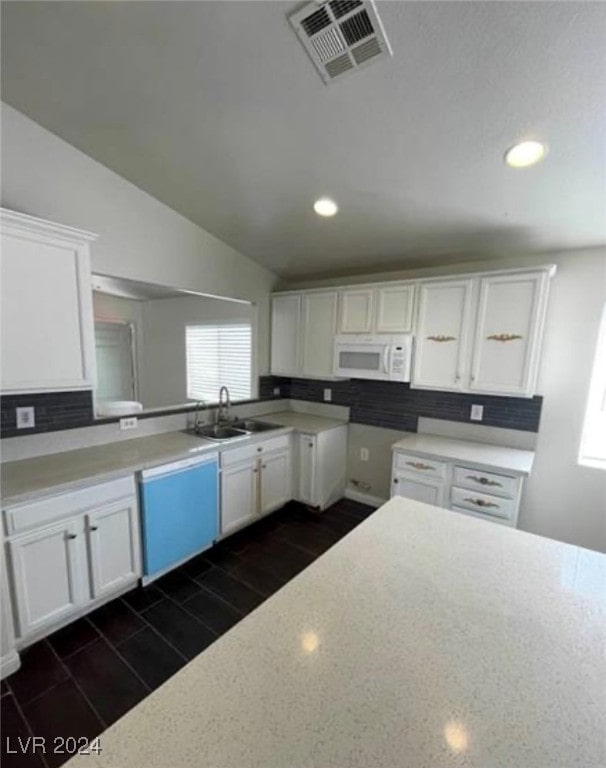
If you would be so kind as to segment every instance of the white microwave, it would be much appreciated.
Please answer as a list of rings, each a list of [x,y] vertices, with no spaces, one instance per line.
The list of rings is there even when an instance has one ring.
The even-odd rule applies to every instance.
[[[333,374],[338,377],[405,382],[410,382],[412,353],[412,334],[395,335],[375,334],[373,335],[340,335],[335,338]]]

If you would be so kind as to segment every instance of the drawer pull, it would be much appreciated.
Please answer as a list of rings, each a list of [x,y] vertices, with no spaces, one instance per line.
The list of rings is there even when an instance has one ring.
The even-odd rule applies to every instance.
[[[481,484],[485,486],[492,486],[503,487],[501,482],[495,481],[485,477],[479,476],[481,477],[471,475],[467,475],[466,478],[473,481]]]
[[[480,499],[474,499],[469,497],[464,499],[465,501],[482,508],[499,508],[499,505],[493,502],[487,501]]]
[[[98,526],[90,526],[89,530],[93,532],[98,530]]]
[[[398,484],[399,482],[398,478],[395,478],[393,481],[394,484]]]
[[[257,450],[257,452],[262,452],[263,448],[262,447],[258,447]]]
[[[523,338],[523,336],[516,334],[501,333],[499,334],[494,334],[487,336],[487,340],[492,340],[504,343],[509,341],[518,340]]]
[[[429,470],[434,471],[434,467],[431,466],[421,462],[406,461],[406,464],[418,470],[422,470],[424,471]]]
[[[68,534],[67,537],[68,540],[72,540],[77,538],[77,534]]]
[[[426,339],[440,343],[453,341],[457,338],[453,336],[441,335],[431,335],[426,337],[428,338]]]

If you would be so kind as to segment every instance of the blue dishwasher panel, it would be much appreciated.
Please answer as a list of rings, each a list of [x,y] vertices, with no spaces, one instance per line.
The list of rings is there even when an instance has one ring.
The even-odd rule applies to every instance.
[[[144,575],[148,576],[167,569],[172,565],[209,546],[217,538],[219,529],[218,512],[218,466],[216,458],[206,462],[182,466],[188,462],[180,462],[143,473],[140,488],[143,537]]]

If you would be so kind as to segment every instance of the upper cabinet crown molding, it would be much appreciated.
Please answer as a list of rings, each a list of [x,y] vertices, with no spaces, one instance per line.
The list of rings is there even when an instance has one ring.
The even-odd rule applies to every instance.
[[[25,235],[40,235],[52,237],[75,244],[91,242],[97,239],[98,235],[90,232],[7,209],[0,207],[0,222],[3,233],[17,235],[21,233]]]
[[[1,269],[1,389],[3,393],[44,392],[61,390],[90,389],[94,388],[96,376],[90,258],[89,246],[96,236],[87,232],[1,208],[0,214],[2,250]]]

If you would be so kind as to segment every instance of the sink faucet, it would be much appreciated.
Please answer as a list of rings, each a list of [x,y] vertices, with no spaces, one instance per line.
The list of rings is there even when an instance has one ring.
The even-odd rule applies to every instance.
[[[231,406],[229,391],[226,386],[222,386],[220,390],[219,399],[219,407],[217,413],[217,424],[224,424],[229,422],[229,410]]]

